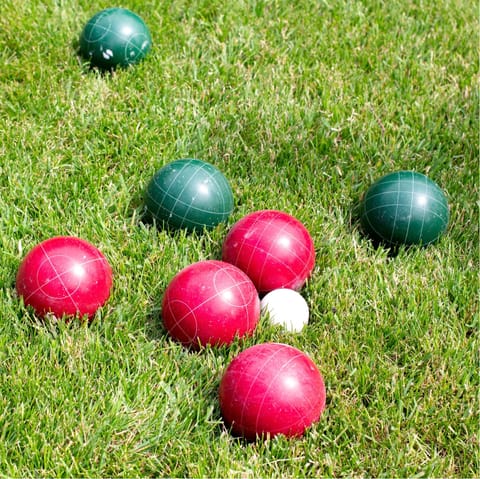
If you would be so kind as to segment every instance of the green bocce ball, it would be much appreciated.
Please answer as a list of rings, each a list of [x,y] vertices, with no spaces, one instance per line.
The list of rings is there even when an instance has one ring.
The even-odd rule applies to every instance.
[[[102,70],[111,70],[119,66],[124,67],[135,64],[142,60],[150,50],[152,42],[149,30],[145,23],[139,16],[127,9],[121,8],[108,8],[97,13],[87,22],[80,36],[80,54],[94,66]]]
[[[434,242],[443,234],[447,227],[449,220],[449,210],[446,196],[437,184],[424,175],[413,171],[398,171],[386,175],[372,184],[366,193],[362,202],[361,222],[365,230],[373,237],[389,244],[402,245],[410,245],[417,244],[424,245]]]
[[[233,195],[229,182],[220,170],[208,163],[197,159],[181,159],[169,163],[156,172],[146,188],[145,197],[145,203],[148,213],[161,224],[165,224],[175,229],[198,230],[205,228],[210,229],[227,220],[233,210]]]

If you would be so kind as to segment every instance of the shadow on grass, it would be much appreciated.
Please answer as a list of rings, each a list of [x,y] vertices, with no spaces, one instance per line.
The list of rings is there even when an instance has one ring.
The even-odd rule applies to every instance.
[[[90,319],[86,317],[74,316],[64,316],[59,318],[48,313],[44,318],[36,314],[32,307],[23,304],[23,302],[20,298],[21,305],[18,311],[18,322],[15,323],[19,334],[21,329],[22,335],[30,340],[34,340],[39,334],[46,335],[53,339],[63,334],[89,328],[95,323],[102,320],[99,316],[102,313],[98,313],[95,317]]]
[[[169,235],[173,237],[180,235],[183,237],[199,241],[200,242],[209,242],[209,249],[214,246],[213,250],[209,256],[209,259],[215,259],[220,260],[221,256],[221,246],[217,245],[218,241],[214,238],[217,229],[221,229],[226,228],[226,223],[220,223],[212,227],[206,227],[192,229],[172,226],[165,221],[160,221],[153,217],[149,211],[144,207],[136,210],[139,211],[139,222],[145,226],[155,228],[159,231],[164,231]]]
[[[151,312],[147,315],[145,323],[145,333],[147,337],[151,340],[156,341],[164,341],[169,338],[168,332],[165,327],[162,319],[160,307],[154,307]]]
[[[222,230],[228,227],[226,223],[221,223],[212,228],[204,227],[200,229],[191,229],[175,227],[164,221],[159,221],[153,217],[149,211],[144,207],[136,209],[139,218],[137,222],[147,228],[151,228],[160,232],[164,232],[173,239],[195,241],[199,244],[198,249],[209,253],[205,259],[222,261],[222,253],[223,239],[227,232]]]
[[[79,37],[72,40],[70,44],[73,53],[77,58],[78,63],[80,66],[84,75],[91,74],[96,74],[102,77],[113,76],[116,70],[115,66],[108,68],[102,68],[97,66],[92,63],[92,61],[84,57],[82,54],[80,46],[80,39]]]
[[[374,250],[384,249],[386,251],[388,259],[393,259],[397,257],[401,249],[405,249],[405,247],[390,243],[387,242],[380,237],[371,230],[367,226],[363,220],[362,209],[362,198],[354,200],[350,206],[350,219],[349,228],[351,233],[358,231],[360,235],[368,240]]]

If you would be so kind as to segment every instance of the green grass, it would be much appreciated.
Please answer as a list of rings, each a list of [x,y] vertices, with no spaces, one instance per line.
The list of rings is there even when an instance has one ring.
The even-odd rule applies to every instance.
[[[3,0],[0,21],[0,471],[1,477],[244,477],[394,476],[473,477],[479,474],[478,332],[479,200],[478,139],[478,11],[470,0],[412,1],[273,1],[159,0],[122,2],[147,20],[155,45],[146,60],[137,67],[103,76],[89,70],[75,55],[78,36],[88,17],[111,3],[79,0]],[[165,286],[179,269],[199,259],[217,258],[229,227],[246,213],[263,208],[283,209],[301,219],[314,237],[317,254],[316,268],[303,293],[311,309],[311,323],[300,335],[290,335],[262,321],[253,337],[232,347],[189,352],[168,338],[160,321],[160,303]],[[284,341],[306,351],[321,368],[327,387],[327,408],[320,421],[299,440],[276,439],[249,443],[233,438],[222,423],[217,398],[219,380],[228,362],[246,346],[265,341]],[[108,258],[115,272],[113,295],[90,326],[40,324],[15,296],[15,274],[22,258],[36,243],[59,233],[78,235],[96,244]],[[452,218],[447,234],[428,248],[400,249],[395,256],[361,235],[355,213],[358,201],[373,180],[395,169],[412,169],[427,174],[447,192]],[[236,205],[229,223],[204,234],[171,233],[141,223],[143,189],[153,173],[163,165],[180,157],[197,157],[217,165],[230,180]]]

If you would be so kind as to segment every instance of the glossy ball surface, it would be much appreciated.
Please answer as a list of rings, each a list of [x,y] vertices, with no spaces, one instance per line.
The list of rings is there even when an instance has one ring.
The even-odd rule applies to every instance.
[[[425,245],[435,241],[443,234],[447,227],[449,219],[449,211],[446,196],[436,183],[423,174],[411,171],[399,171],[388,174],[375,182],[367,191],[362,202],[362,214],[361,221],[364,228],[371,236],[392,244],[402,244],[409,245],[416,244]]]
[[[16,282],[16,288],[19,296],[23,297],[24,304],[32,306],[38,316],[43,317],[50,313],[58,318],[65,316],[87,316],[91,319],[98,308],[102,306],[109,297],[112,285],[112,270],[104,255],[93,245],[86,241],[75,237],[65,236],[51,238],[35,246],[25,257],[21,263],[17,273]]]
[[[97,13],[87,22],[80,36],[80,54],[94,66],[104,70],[114,69],[118,66],[125,67],[140,62],[150,50],[152,42],[149,30],[145,23],[139,16],[127,9],[121,8],[108,8]]]
[[[308,322],[309,316],[309,310],[307,302],[299,292],[290,289],[282,288],[271,291],[262,298],[261,303],[261,311],[268,314],[270,322],[283,327],[290,332],[300,332]]]
[[[298,290],[303,286],[313,269],[315,261],[315,252],[313,240],[306,228],[299,220],[284,212],[273,210],[260,210],[247,215],[234,224],[225,238],[222,250],[222,259],[242,269],[251,279],[261,294],[280,288],[286,288]]]
[[[233,359],[227,368],[221,380],[219,391],[219,400],[223,418],[234,434],[253,440],[257,437],[268,436],[272,437],[278,434],[283,434],[289,437],[301,436],[314,422],[318,421],[325,407],[326,395],[324,380],[314,362],[303,352],[289,345],[278,343],[264,343],[246,349]]]
[[[169,284],[165,291],[162,303],[162,316],[165,327],[171,336],[184,345],[195,348],[207,345],[228,345],[237,337],[241,337],[252,334],[258,322],[260,315],[260,301],[256,290],[252,282],[241,270],[230,264],[214,260],[206,260],[189,265],[178,273]]]
[[[221,171],[209,163],[196,159],[181,159],[168,164],[155,173],[147,187],[145,195],[145,203],[148,211],[157,221],[162,222],[173,228],[184,228],[190,231],[197,229],[211,228],[227,220],[233,210],[233,194],[228,181]]]

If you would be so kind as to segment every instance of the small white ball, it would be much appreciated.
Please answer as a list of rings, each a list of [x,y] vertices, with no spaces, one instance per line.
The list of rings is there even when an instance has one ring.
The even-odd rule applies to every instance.
[[[274,290],[265,295],[261,301],[261,308],[262,312],[268,312],[270,320],[273,324],[281,325],[287,330],[291,332],[300,332],[308,322],[309,316],[309,308],[304,298],[296,291],[289,289],[284,288]]]

